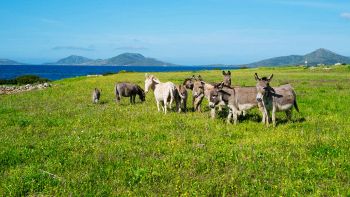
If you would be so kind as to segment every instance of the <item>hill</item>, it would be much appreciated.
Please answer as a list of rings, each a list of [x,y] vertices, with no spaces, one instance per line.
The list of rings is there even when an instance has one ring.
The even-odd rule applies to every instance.
[[[25,65],[22,63],[20,63],[12,60],[6,59],[0,59],[0,65]]]
[[[49,63],[52,65],[99,65],[120,66],[166,66],[175,65],[170,63],[169,63],[158,60],[154,58],[145,57],[141,54],[135,53],[124,53],[117,56],[111,58],[105,59],[101,59],[93,60],[85,57],[73,55],[62,59],[54,63]]]
[[[82,56],[72,55],[70,56],[69,56],[65,58],[61,59],[54,63],[50,63],[48,64],[55,65],[72,65],[83,64],[91,61],[93,60]]]
[[[294,55],[284,56],[267,59],[260,61],[248,64],[248,66],[252,67],[267,66],[274,66],[295,65],[300,65],[305,64],[305,61],[307,61],[309,66],[310,65],[314,65],[321,64],[332,65],[336,63],[350,63],[350,58],[348,57],[337,54],[331,51],[326,49],[321,48],[305,55]]]

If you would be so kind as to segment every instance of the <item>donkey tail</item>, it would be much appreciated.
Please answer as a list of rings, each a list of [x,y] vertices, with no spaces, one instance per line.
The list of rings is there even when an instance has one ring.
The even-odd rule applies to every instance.
[[[296,99],[295,99],[293,104],[295,109],[296,109],[297,112],[300,112],[298,107]]]

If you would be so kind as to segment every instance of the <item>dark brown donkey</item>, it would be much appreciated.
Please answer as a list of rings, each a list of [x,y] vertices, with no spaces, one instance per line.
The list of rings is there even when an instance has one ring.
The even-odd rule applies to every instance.
[[[174,95],[175,97],[176,104],[176,108],[178,112],[184,111],[185,113],[187,110],[187,100],[188,96],[187,89],[186,90],[185,85],[176,85],[176,94]]]
[[[115,85],[115,89],[116,101],[119,102],[120,102],[121,98],[121,96],[126,97],[130,97],[130,103],[135,104],[135,99],[136,95],[139,95],[139,97],[142,102],[145,101],[145,93],[143,89],[139,86],[135,84],[129,83],[118,83]]]
[[[263,117],[263,121],[268,127],[269,123],[269,115],[272,110],[272,120],[273,126],[276,126],[276,118],[275,113],[279,111],[285,111],[288,120],[292,119],[291,118],[293,105],[297,112],[299,111],[296,98],[296,94],[292,86],[288,84],[276,87],[271,87],[269,83],[272,80],[273,74],[268,77],[264,77],[260,78],[256,72],[255,74],[255,78],[257,82],[256,86],[257,90],[257,94],[256,98],[258,102],[262,104],[263,109],[262,112]]]

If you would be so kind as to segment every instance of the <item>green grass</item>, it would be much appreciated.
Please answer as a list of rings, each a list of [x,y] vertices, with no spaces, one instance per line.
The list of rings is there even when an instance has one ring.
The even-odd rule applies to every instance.
[[[274,86],[290,82],[295,88],[301,113],[293,113],[292,122],[286,122],[285,113],[277,113],[278,126],[267,128],[260,123],[260,113],[255,109],[236,126],[226,124],[224,116],[210,121],[208,109],[202,113],[170,113],[166,115],[157,112],[153,92],[148,93],[146,102],[129,105],[129,98],[123,98],[119,105],[114,102],[113,88],[116,81],[130,81],[144,86],[144,73],[125,73],[93,78],[81,77],[56,81],[53,87],[43,90],[0,96],[0,196],[45,195],[65,196],[69,195],[82,196],[130,195],[134,196],[177,195],[193,196],[212,195],[267,196],[314,195],[319,196],[350,195],[350,107],[350,66],[340,66],[330,70],[319,69],[311,70],[298,67],[246,69],[232,71],[232,83],[236,85],[255,85],[253,74],[257,71],[260,76],[274,73],[274,80],[270,83]],[[222,81],[221,71],[196,72],[153,73],[162,81],[172,81],[178,84],[185,78],[200,73],[206,81]],[[101,104],[92,105],[91,94],[94,87],[102,88]],[[206,100],[202,106],[208,105]]]

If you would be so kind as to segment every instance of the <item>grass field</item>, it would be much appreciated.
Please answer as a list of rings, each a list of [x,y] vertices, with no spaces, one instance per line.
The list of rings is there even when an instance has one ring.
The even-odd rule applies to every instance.
[[[0,196],[45,195],[65,196],[69,195],[80,196],[95,195],[99,196],[118,195],[146,196],[171,195],[197,196],[208,195],[268,196],[311,195],[319,196],[350,195],[350,66],[342,66],[327,70],[321,68],[312,70],[298,67],[247,69],[232,71],[232,84],[237,85],[256,85],[253,74],[257,72],[261,75],[275,74],[271,85],[275,86],[289,82],[293,85],[297,93],[300,113],[293,112],[292,122],[286,122],[285,113],[277,113],[277,128],[267,128],[259,122],[261,117],[257,110],[250,111],[249,115],[241,120],[238,125],[227,124],[223,115],[214,120],[209,119],[208,107],[203,113],[158,113],[152,91],[147,94],[146,102],[129,105],[129,98],[123,98],[119,105],[114,102],[113,86],[115,82],[127,81],[137,83],[144,87],[144,73],[122,73],[114,75],[93,78],[81,77],[56,81],[54,87],[43,90],[0,96]],[[161,81],[171,81],[178,84],[193,74],[201,74],[206,81],[218,82],[222,80],[221,71],[154,73]],[[91,93],[94,87],[102,88],[101,104],[93,105],[91,99]],[[206,100],[202,106],[208,105]]]

